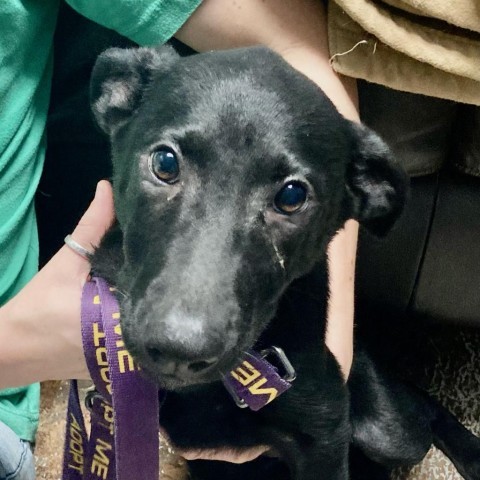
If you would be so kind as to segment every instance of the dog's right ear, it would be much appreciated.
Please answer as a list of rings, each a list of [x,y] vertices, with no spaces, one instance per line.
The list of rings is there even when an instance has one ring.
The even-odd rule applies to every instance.
[[[394,160],[390,150],[380,137],[367,127],[351,123],[354,140],[354,153],[347,169],[347,205],[348,217],[356,219],[373,234],[379,237],[385,236],[401,214],[406,201],[408,186],[408,178],[405,171]]]
[[[98,58],[93,69],[90,86],[91,105],[96,120],[101,129],[110,135],[126,122],[139,106],[145,86],[148,84],[152,72],[167,71],[179,57],[178,53],[170,46],[166,45],[158,48],[137,48],[129,49],[111,48],[102,53]]]

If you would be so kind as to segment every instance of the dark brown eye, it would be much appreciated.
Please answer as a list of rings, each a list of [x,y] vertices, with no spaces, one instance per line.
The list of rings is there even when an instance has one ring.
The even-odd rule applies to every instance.
[[[274,204],[277,210],[284,214],[292,214],[298,211],[303,207],[307,200],[307,187],[298,181],[290,181],[283,186],[278,192],[275,197]]]
[[[178,179],[180,171],[179,170],[179,166],[176,154],[173,150],[167,147],[162,147],[153,152],[150,158],[150,170],[155,177],[163,182],[170,184],[175,183]]]

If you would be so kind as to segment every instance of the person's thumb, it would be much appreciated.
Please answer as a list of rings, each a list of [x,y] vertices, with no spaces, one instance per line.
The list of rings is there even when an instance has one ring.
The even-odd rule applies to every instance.
[[[88,250],[93,252],[94,247],[98,246],[101,239],[105,233],[112,224],[114,220],[114,211],[112,187],[108,181],[102,180],[97,185],[95,196],[92,202],[87,210],[80,220],[74,231],[71,235],[74,240]]]

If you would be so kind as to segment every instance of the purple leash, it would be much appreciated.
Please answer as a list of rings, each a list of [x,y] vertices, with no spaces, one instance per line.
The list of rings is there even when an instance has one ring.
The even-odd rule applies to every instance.
[[[89,437],[86,431],[78,394],[77,381],[71,381],[68,406],[62,480],[157,480],[159,473],[159,392],[156,386],[141,375],[138,367],[126,349],[121,336],[119,307],[111,289],[103,279],[94,277],[91,281],[85,284],[82,296],[82,338],[88,369],[96,389],[87,394],[86,403],[91,415],[91,431]],[[258,411],[290,388],[295,376],[295,371],[281,348],[272,347],[259,353],[247,351],[240,365],[223,377],[223,383],[239,407]],[[276,357],[273,365],[265,359],[270,356]]]
[[[126,349],[121,336],[119,307],[112,291],[105,281],[94,277],[91,282],[86,283],[82,296],[82,336],[88,369],[97,391],[87,395],[92,424],[90,436],[87,435],[80,406],[76,381],[71,381],[67,419],[63,472],[62,480],[157,480],[159,473],[159,404],[157,387],[139,373],[139,369]]]

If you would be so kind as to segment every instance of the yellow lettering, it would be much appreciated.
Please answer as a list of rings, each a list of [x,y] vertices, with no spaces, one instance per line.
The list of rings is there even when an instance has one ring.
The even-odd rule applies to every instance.
[[[100,463],[94,458],[92,461],[91,468],[91,473],[96,475],[106,480],[108,473],[108,465],[104,465]]]
[[[262,374],[257,370],[248,362],[244,361],[242,364],[247,370],[242,369],[241,367],[237,367],[234,371],[231,372],[232,377],[236,379],[241,385],[246,386],[251,383]]]
[[[114,328],[114,332],[121,337],[121,328],[120,324],[117,324]],[[122,348],[124,347],[124,343],[122,339],[120,339],[116,341],[116,344],[117,348]]]
[[[111,394],[111,384],[109,376],[109,371],[108,367],[105,367],[100,369],[100,374],[101,378],[104,382],[108,393]]]
[[[70,412],[71,418],[71,424],[72,428],[73,428],[79,431],[82,431],[82,429],[77,421],[75,416],[71,413]]]
[[[267,381],[267,379],[266,378],[262,378],[259,380],[254,384],[247,388],[253,395],[268,395],[270,396],[267,402],[267,404],[269,403],[276,398],[278,394],[278,390],[272,387],[271,388],[267,388],[261,389],[260,387],[264,385]]]
[[[106,441],[99,438],[97,438],[97,443],[95,447],[94,459],[95,458],[100,461],[100,462],[105,464],[108,465],[110,460],[109,459],[105,453],[105,451],[107,451],[112,449],[112,445],[107,442]]]
[[[95,353],[98,366],[107,366],[108,364],[107,351],[106,347],[99,347],[95,349]]]
[[[70,464],[69,463],[68,468],[73,469],[79,471],[83,476],[83,465],[79,464],[80,465],[74,465]]]
[[[107,431],[108,429],[109,434],[113,436],[114,434],[114,418],[113,409],[110,404],[103,402],[102,401],[101,406],[104,410],[103,415],[103,419],[105,423],[101,422],[100,423]]]
[[[71,422],[70,430],[70,434],[71,442],[73,441],[79,443],[80,445],[81,453],[83,453],[83,450],[81,446],[82,444],[81,428],[73,414],[71,414],[72,424]]]
[[[100,325],[96,322],[94,323],[93,324],[93,334],[94,344],[97,348],[100,344],[100,340],[105,338],[105,333],[100,331],[99,326]]]
[[[129,371],[134,371],[135,369],[134,362],[132,357],[128,352],[127,350],[119,350],[117,353],[118,361],[119,365],[120,373],[124,373],[128,370]]]
[[[82,439],[81,432],[82,430],[74,415],[71,412],[71,422],[69,432],[70,436],[69,447],[69,452],[72,458],[73,464],[69,464],[68,467],[77,470],[83,474],[83,465],[84,461],[83,456],[84,452]]]
[[[120,314],[119,312],[116,312],[112,313],[112,319],[120,319]]]
[[[82,438],[78,432],[74,430],[71,430],[70,435],[70,453],[84,454],[83,453]]]
[[[97,443],[95,447],[95,451],[92,462],[91,469],[91,473],[92,473],[106,480],[108,473],[108,469],[110,461],[105,452],[112,449],[112,445],[108,443],[101,439],[97,439]]]
[[[104,410],[104,420],[108,422],[109,423],[113,423],[114,420],[113,409],[110,405],[104,402],[102,402],[102,407]]]

